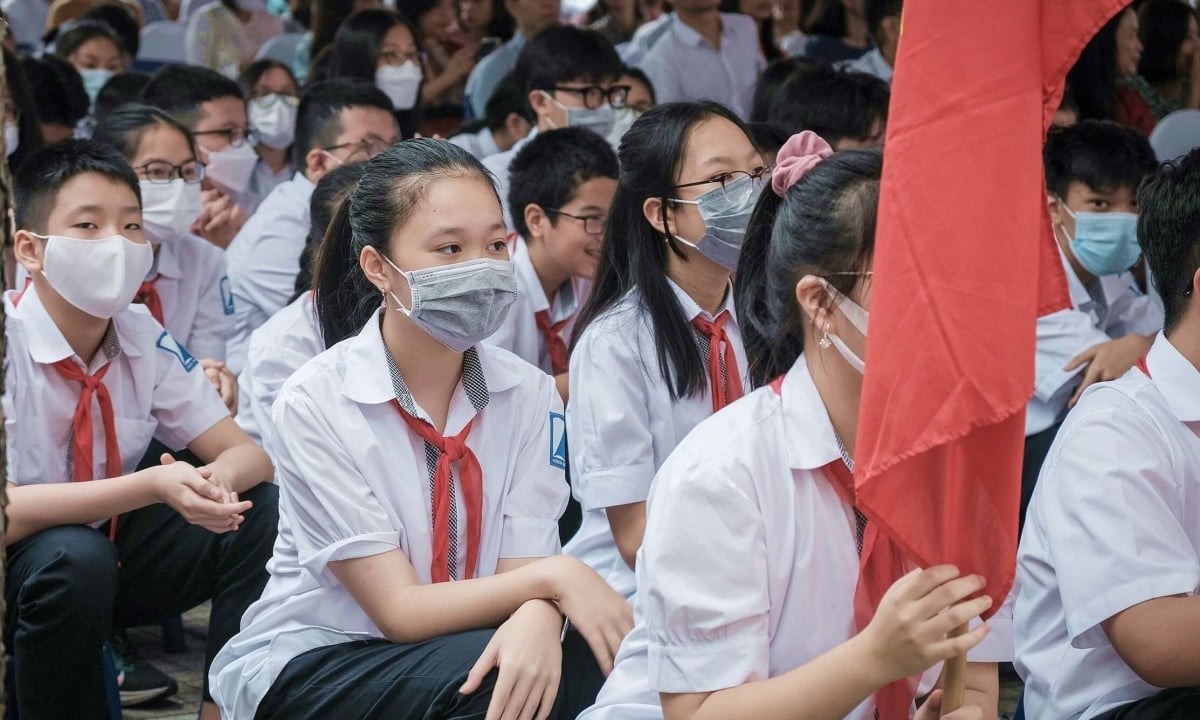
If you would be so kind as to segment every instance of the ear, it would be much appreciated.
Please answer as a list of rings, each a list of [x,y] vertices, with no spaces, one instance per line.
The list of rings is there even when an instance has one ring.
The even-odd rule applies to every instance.
[[[539,118],[549,113],[553,104],[549,94],[541,90],[534,90],[529,92],[527,97],[527,101],[535,114]]]
[[[316,184],[320,179],[325,174],[331,170],[329,166],[331,162],[323,150],[319,148],[313,148],[305,155],[305,174],[310,181]]]
[[[645,199],[643,206],[643,213],[645,218],[651,226],[661,235],[668,235],[667,229],[663,223],[663,199],[654,197]],[[672,209],[668,206],[668,222],[673,224]]]
[[[369,282],[379,290],[384,299],[385,304],[391,305],[389,293],[395,294],[407,307],[411,307],[411,293],[406,279],[393,269],[376,248],[368,244],[360,253],[359,262],[362,269]]]
[[[532,125],[522,116],[514,112],[509,114],[504,121],[504,126],[509,136],[514,142],[522,139],[526,137],[532,129]]]
[[[544,239],[550,225],[549,217],[541,207],[542,206],[530,202],[524,209],[524,220],[530,236],[525,240],[535,239],[539,240]]]
[[[829,316],[830,299],[828,290],[817,276],[811,275],[805,275],[797,283],[795,289],[795,297],[802,311],[818,334],[827,327],[830,321]]]
[[[31,277],[43,270],[43,259],[42,254],[38,252],[39,245],[46,242],[35,237],[29,231],[19,230],[15,233],[13,250],[16,261],[23,265]]]
[[[1200,270],[1199,268],[1193,276],[1191,287],[1189,288],[1191,291],[1191,295],[1194,296],[1197,294],[1197,288],[1200,288]]]
[[[1056,228],[1063,223],[1063,209],[1062,202],[1057,196],[1047,193],[1047,204],[1052,223]]]

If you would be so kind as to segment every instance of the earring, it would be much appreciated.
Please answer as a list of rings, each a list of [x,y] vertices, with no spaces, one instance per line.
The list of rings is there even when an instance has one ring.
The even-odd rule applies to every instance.
[[[831,347],[832,343],[828,336],[829,324],[827,323],[823,330],[823,334],[818,343],[819,347],[823,350],[827,349]]]

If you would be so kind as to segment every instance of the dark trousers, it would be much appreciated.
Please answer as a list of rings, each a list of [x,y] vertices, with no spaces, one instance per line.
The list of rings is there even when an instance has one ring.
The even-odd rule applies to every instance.
[[[1164,690],[1148,698],[1121,706],[1099,716],[1094,720],[1170,720],[1190,718],[1200,718],[1200,688],[1176,688]]]
[[[9,708],[15,707],[21,720],[106,719],[108,714],[100,649],[113,627],[154,621],[169,613],[179,613],[212,599],[205,665],[204,698],[209,699],[207,673],[213,657],[237,631],[243,611],[260,596],[268,576],[265,566],[272,552],[278,524],[277,487],[264,483],[240,496],[255,503],[237,532],[218,535],[190,524],[166,504],[151,505],[120,517],[115,544],[103,532],[84,526],[61,526],[48,529],[8,546],[5,640],[13,655],[15,697],[9,697]]]
[[[1025,519],[1029,503],[1039,475],[1047,455],[1061,425],[1061,421],[1041,432],[1025,437],[1021,484],[1021,499],[1020,504],[1019,527],[1023,529]]]
[[[475,693],[466,696],[457,692],[493,635],[494,630],[479,630],[448,635],[420,643],[398,644],[382,640],[356,641],[314,649],[293,659],[286,665],[259,706],[255,720],[327,720],[331,718],[354,718],[358,720],[458,720],[484,718],[498,673],[492,670]],[[571,720],[593,703],[604,679],[585,640],[572,630],[563,641],[563,674],[551,719]]]

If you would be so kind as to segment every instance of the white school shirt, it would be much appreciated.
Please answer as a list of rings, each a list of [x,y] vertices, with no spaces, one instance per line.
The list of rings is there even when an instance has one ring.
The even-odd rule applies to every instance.
[[[229,414],[195,359],[140,305],[133,305],[115,315],[105,340],[89,366],[74,353],[31,284],[23,293],[15,290],[4,293],[7,346],[5,388],[3,403],[7,441],[7,481],[21,485],[72,481],[73,421],[81,390],[80,383],[66,380],[50,365],[70,357],[90,375],[111,363],[103,381],[111,395],[121,456],[122,468],[106,467],[105,435],[98,401],[93,401],[93,456],[97,477],[114,477],[134,471],[154,437],[173,449],[182,449]]]
[[[289,162],[278,173],[274,172],[266,162],[260,159],[256,164],[250,187],[253,193],[260,198],[266,198],[276,187],[293,178],[293,170]]]
[[[573,494],[581,503],[583,514],[580,530],[564,549],[593,568],[616,590],[629,598],[635,591],[635,575],[619,554],[607,517],[606,508],[646,500],[656,471],[693,427],[712,414],[712,400],[706,372],[701,394],[674,400],[659,370],[656,335],[639,291],[633,290],[585,329],[571,354],[569,374],[570,405],[567,417]],[[724,327],[733,347],[745,390],[747,377],[746,362],[731,289],[725,306],[730,316]],[[699,315],[712,320],[681,288],[668,279],[688,322]],[[707,368],[708,341],[698,341]]]
[[[626,638],[594,707],[580,715],[580,720],[662,720],[659,694],[712,692],[782,675],[817,658],[857,634],[852,605],[859,574],[854,512],[825,477],[822,467],[843,457],[823,403],[802,355],[785,377],[781,395],[764,386],[701,423],[679,446],[657,475],[648,500],[646,532],[638,555],[634,629]],[[968,655],[973,662],[999,662],[1012,658],[1011,613],[1005,606],[994,616],[990,635]],[[870,697],[845,717],[849,720],[871,720],[875,703]],[[923,673],[919,695],[930,691],[941,672],[940,664]]]
[[[310,649],[353,640],[384,636],[326,566],[333,561],[378,555],[398,548],[407,556],[422,584],[430,582],[432,506],[429,458],[424,441],[409,429],[395,405],[398,394],[421,419],[429,420],[400,383],[395,386],[376,313],[358,336],[345,340],[307,363],[286,383],[273,408],[277,476],[280,489],[280,526],[264,594],[243,616],[242,629],[215,658],[210,671],[211,691],[225,718],[250,718],[288,660]],[[546,557],[560,552],[557,521],[569,496],[564,476],[562,404],[551,378],[505,351],[482,345],[464,355],[463,381],[451,400],[445,435],[457,435],[469,421],[473,423],[467,442],[482,467],[484,492],[478,578],[494,574],[499,559]],[[465,577],[466,517],[457,482],[453,482],[458,522],[458,577]]]
[[[559,334],[569,348],[579,310],[591,292],[591,282],[581,278],[574,278],[558,290],[552,307],[546,295],[529,256],[528,248],[523,238],[517,237],[512,246],[511,255],[517,282],[517,297],[500,328],[484,342],[505,349],[547,373],[553,374],[546,337],[537,326],[536,313],[549,309],[552,324],[570,318]]]
[[[478,159],[482,160],[500,152],[490,128],[485,127],[476,133],[461,133],[449,138],[449,142],[466,150]]]
[[[246,223],[226,250],[230,277],[235,303],[235,327],[228,340],[227,363],[232,373],[240,373],[246,358],[247,346],[251,332],[284,307],[295,292],[295,281],[299,271],[299,259],[306,244],[310,226],[310,198],[316,186],[302,173],[298,171],[292,179],[275,188]]]
[[[1037,319],[1037,331],[1034,393],[1027,407],[1026,436],[1042,432],[1061,420],[1067,409],[1067,404],[1086,371],[1086,365],[1069,372],[1062,370],[1074,357],[1097,344],[1120,338],[1130,333],[1150,334],[1161,330],[1163,325],[1162,310],[1151,297],[1142,293],[1129,273],[1099,277],[1087,287],[1081,282],[1066,258],[1060,251],[1073,307]]]
[[[279,392],[289,377],[308,361],[326,349],[316,315],[311,292],[307,292],[277,313],[252,333],[249,343],[247,359],[238,378],[239,390],[238,424],[270,454],[272,450],[272,435],[271,408]]]
[[[1017,667],[1025,681],[1025,710],[1030,720],[1092,718],[1117,706],[1151,696],[1161,690],[1142,681],[1117,654],[1100,624],[1126,609],[1147,600],[1178,594],[1195,595],[1200,587],[1200,383],[1200,372],[1160,333],[1146,359],[1152,381],[1136,367],[1118,380],[1089,387],[1056,436],[1032,498],[1018,554],[1018,596],[1015,615]]]
[[[510,231],[514,230],[508,200],[510,184],[509,168],[517,153],[539,133],[536,125],[526,137],[516,142],[509,150],[494,154],[482,160],[482,164],[492,173],[496,181],[496,186],[501,202],[506,226]]]

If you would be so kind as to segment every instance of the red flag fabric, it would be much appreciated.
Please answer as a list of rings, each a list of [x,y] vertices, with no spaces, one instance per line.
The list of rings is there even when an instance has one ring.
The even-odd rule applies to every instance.
[[[984,577],[996,611],[1014,579],[1025,407],[1033,392],[1036,316],[1070,306],[1061,261],[1050,230],[1041,155],[1046,130],[1060,101],[1066,74],[1086,43],[1129,0],[909,0],[906,4],[890,108],[870,302],[872,319],[856,449],[858,506],[915,562],[924,567],[947,562]]]

